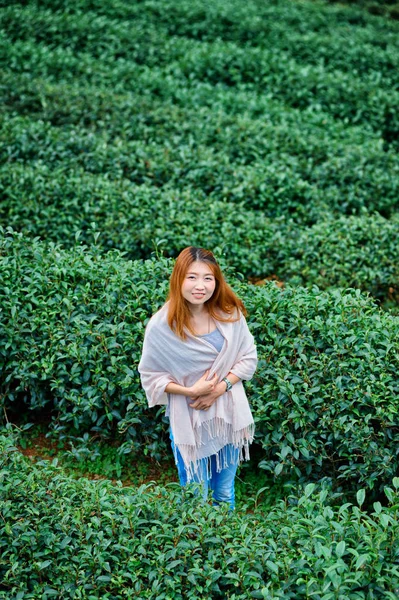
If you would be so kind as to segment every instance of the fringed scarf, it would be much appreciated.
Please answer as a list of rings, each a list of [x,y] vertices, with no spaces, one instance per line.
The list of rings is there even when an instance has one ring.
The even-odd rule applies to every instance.
[[[207,459],[208,472],[210,472],[210,457],[215,454],[217,471],[228,465],[228,459],[226,445],[232,444],[239,449],[239,462],[249,459],[249,444],[253,442],[255,426],[242,381],[251,379],[257,367],[257,354],[254,339],[248,328],[245,318],[241,313],[238,321],[223,322],[215,320],[215,324],[225,339],[220,353],[206,339],[194,336],[186,330],[187,339],[183,341],[171,330],[167,322],[168,302],[150,319],[146,328],[142,354],[138,368],[143,386],[150,407],[164,404],[169,406],[170,424],[176,449],[180,452],[186,468],[187,480],[191,481],[198,470],[200,459]],[[193,385],[210,368],[209,380],[216,374],[219,382],[231,372],[241,379],[229,391],[225,393],[207,410],[192,409],[189,405],[193,401],[187,396],[165,393],[165,387],[171,382],[187,387]]]

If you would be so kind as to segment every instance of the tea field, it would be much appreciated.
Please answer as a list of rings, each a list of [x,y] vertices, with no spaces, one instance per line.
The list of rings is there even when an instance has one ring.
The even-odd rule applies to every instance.
[[[0,157],[0,599],[230,599],[394,600],[399,594],[398,505],[399,284],[399,22],[371,14],[362,6],[303,0],[190,0],[20,0],[0,1]],[[236,513],[199,504],[194,494],[172,482],[122,483],[125,465],[170,465],[168,425],[163,408],[148,410],[137,369],[146,322],[165,299],[174,259],[187,244],[213,249],[230,284],[244,301],[259,354],[258,372],[246,386],[257,427],[252,462],[240,469],[252,484],[241,488]],[[77,460],[92,460],[109,446],[120,455],[116,477],[94,482],[64,470],[62,448]],[[40,430],[61,449],[56,460],[28,460],[20,451]]]

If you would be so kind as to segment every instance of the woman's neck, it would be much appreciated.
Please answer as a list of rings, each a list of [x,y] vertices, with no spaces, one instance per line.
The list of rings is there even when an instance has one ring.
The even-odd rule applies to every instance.
[[[207,309],[203,306],[199,305],[200,306],[194,306],[189,308],[192,317],[196,318],[207,315],[208,313]]]

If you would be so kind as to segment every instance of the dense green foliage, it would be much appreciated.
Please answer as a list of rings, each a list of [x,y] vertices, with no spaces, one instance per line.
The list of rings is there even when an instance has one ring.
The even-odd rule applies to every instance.
[[[227,262],[245,276],[261,278],[275,273],[281,280],[321,286],[357,286],[380,299],[397,298],[399,163],[397,152],[399,89],[398,24],[371,17],[360,9],[314,3],[218,1],[138,2],[80,0],[76,2],[11,2],[1,10],[0,56],[4,61],[0,89],[4,111],[1,121],[4,143],[0,149],[5,164],[0,171],[0,224],[72,247],[78,230],[83,241],[90,240],[92,222],[101,233],[97,246],[101,251],[116,247],[133,259],[148,257],[157,240],[165,239],[165,252],[172,257],[189,242],[208,247],[224,244]],[[338,271],[330,265],[332,259],[339,265]]]
[[[310,483],[298,498],[292,496],[264,514],[260,498],[251,512],[227,514],[224,507],[216,509],[206,504],[201,505],[189,490],[183,496],[176,483],[163,487],[148,485],[133,489],[113,486],[107,481],[70,480],[55,463],[33,465],[14,450],[12,436],[1,436],[0,441],[0,495],[1,501],[0,546],[0,598],[50,599],[54,597],[73,598],[134,598],[167,600],[171,599],[236,600],[256,598],[300,600],[311,597],[317,600],[329,598],[356,600],[396,598],[399,589],[398,552],[398,494],[390,487],[384,490],[390,506],[375,502],[371,514],[361,510],[365,497],[364,490],[357,491],[357,505],[334,506],[336,499],[326,486],[317,488]],[[393,479],[394,488],[399,487],[399,479]]]
[[[88,431],[105,437],[123,433],[122,451],[139,450],[144,446],[153,456],[159,456],[167,442],[167,424],[162,418],[163,409],[149,411],[140,383],[137,368],[145,325],[151,315],[165,300],[172,263],[170,259],[128,261],[116,251],[100,255],[94,245],[90,250],[79,245],[68,251],[11,233],[4,235],[1,250],[2,287],[0,293],[2,335],[0,345],[3,376],[2,396],[5,408],[13,413],[26,410],[51,409],[53,429],[61,436],[79,436]],[[282,291],[272,283],[266,286],[254,286],[237,282],[233,284],[249,310],[248,322],[256,340],[260,361],[255,379],[247,385],[257,424],[257,437],[265,452],[260,466],[276,473],[305,473],[309,476],[332,475],[365,483],[370,487],[387,481],[395,475],[399,466],[396,448],[399,441],[396,400],[399,389],[399,318],[380,311],[371,300],[354,290],[322,292],[318,289],[290,288]]]
[[[283,280],[317,285],[323,288],[334,286],[358,287],[382,299],[386,298],[389,288],[399,293],[399,221],[397,217],[388,220],[377,214],[330,219],[309,227],[300,228],[291,220],[268,218],[254,210],[245,210],[241,204],[206,199],[196,191],[158,190],[152,191],[142,186],[128,184],[123,181],[110,182],[108,178],[86,174],[78,176],[42,167],[33,169],[19,166],[0,170],[0,187],[4,192],[0,214],[13,227],[56,241],[62,239],[64,245],[74,246],[77,231],[81,232],[80,239],[85,242],[92,241],[94,225],[101,233],[97,241],[99,249],[119,248],[130,258],[146,258],[154,248],[154,239],[161,240],[169,255],[175,255],[184,247],[191,244],[212,247],[222,245],[229,265],[247,277],[261,277],[273,273]],[[158,205],[159,213],[154,215],[154,203]]]
[[[371,16],[362,8],[302,0],[214,0],[0,0],[0,136],[0,409],[2,422],[47,420],[51,437],[70,446],[70,456],[96,458],[95,439],[113,443],[106,468],[118,476],[122,464],[140,454],[164,461],[169,443],[164,408],[149,410],[137,371],[145,325],[165,299],[174,256],[190,244],[213,248],[230,283],[244,301],[260,359],[255,377],[245,385],[257,426],[252,465],[276,483],[282,491],[286,481],[311,480],[301,493],[275,503],[265,487],[234,514],[198,503],[198,498],[174,485],[129,487],[69,478],[55,463],[32,464],[15,451],[16,435],[0,436],[0,599],[185,599],[395,600],[399,595],[398,470],[399,317],[380,310],[375,301],[397,309],[399,296],[399,23]],[[287,287],[247,284],[247,280],[281,279]]]
[[[374,15],[379,15],[399,20],[399,3],[395,0],[344,0],[344,3],[351,4],[357,4],[361,6],[370,13]],[[330,2],[336,2],[336,0],[327,0]]]

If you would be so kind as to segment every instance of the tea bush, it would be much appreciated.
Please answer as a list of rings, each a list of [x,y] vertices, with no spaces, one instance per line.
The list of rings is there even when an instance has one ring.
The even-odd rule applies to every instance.
[[[154,415],[148,413],[147,427],[143,413],[145,402],[135,367],[140,357],[142,335],[148,314],[153,312],[159,302],[153,292],[155,288],[160,297],[165,296],[169,266],[159,260],[157,267],[152,260],[146,263],[125,261],[119,253],[110,253],[106,261],[98,251],[86,252],[83,247],[77,247],[70,255],[56,246],[47,248],[36,241],[25,245],[20,243],[8,250],[1,268],[2,326],[1,360],[2,364],[2,398],[21,408],[40,409],[48,405],[52,408],[53,426],[60,435],[68,427],[77,435],[91,429],[103,435],[115,432],[117,422],[139,448],[144,439],[155,440],[154,447],[159,450],[159,435],[160,423],[154,424]]]
[[[107,438],[119,436],[122,452],[143,450],[160,459],[167,443],[167,421],[162,417],[163,409],[148,410],[137,372],[145,324],[165,299],[172,261],[165,258],[130,261],[114,250],[105,255],[79,245],[68,251],[9,232],[4,236],[2,246],[0,300],[2,333],[0,347],[2,368],[1,391],[5,414],[45,410],[50,411],[52,434],[77,441],[86,433]],[[316,287],[281,290],[274,285],[254,286],[236,280],[234,286],[248,307],[250,327],[256,339],[260,360],[256,377],[247,386],[257,424],[257,440],[265,453],[260,466],[276,473],[337,476],[377,487],[394,476],[399,465],[396,451],[399,435],[396,419],[396,401],[399,385],[398,345],[399,319],[379,311],[371,299],[352,289],[323,292]],[[220,258],[229,278],[234,274],[221,253]]]
[[[395,216],[390,221],[376,214],[333,219],[330,213],[312,227],[298,226],[293,218],[281,216],[273,220],[255,209],[247,209],[243,201],[218,201],[193,189],[181,190],[168,186],[160,190],[147,184],[133,185],[125,179],[112,181],[105,175],[95,175],[78,171],[66,171],[64,166],[53,170],[41,165],[31,168],[21,164],[0,169],[0,189],[3,199],[0,209],[0,223],[7,224],[18,230],[56,242],[62,240],[64,247],[73,247],[78,231],[81,241],[88,243],[92,240],[93,226],[100,232],[97,245],[102,252],[115,247],[124,252],[127,258],[146,258],[154,248],[154,242],[162,240],[168,256],[176,256],[182,248],[190,244],[211,248],[222,245],[229,265],[245,276],[259,279],[275,274],[283,281],[310,285],[315,284],[324,289],[332,286],[357,287],[369,292],[383,302],[390,293],[395,295],[399,287],[399,276],[397,263],[399,223]]]
[[[390,222],[377,214],[363,217],[348,217],[318,223],[310,228],[299,231],[297,238],[285,237],[286,246],[281,245],[281,254],[275,259],[281,270],[281,276],[292,284],[304,285],[312,283],[323,289],[334,287],[360,287],[380,299],[386,298],[389,293],[398,295],[399,291],[399,267],[397,258],[399,254],[399,221],[397,216]]]
[[[249,324],[255,336],[260,356],[260,362],[255,379],[247,384],[258,427],[258,439],[266,452],[262,467],[277,473],[306,473],[308,476],[323,473],[348,481],[353,478],[372,487],[395,475],[398,467],[395,447],[399,439],[396,416],[396,399],[399,388],[397,343],[399,319],[378,311],[372,302],[355,290],[337,290],[324,293],[314,286],[311,290],[288,288],[283,292],[271,286],[265,289],[241,289],[250,316]]]
[[[251,159],[248,141],[244,135],[243,146],[233,141],[235,130],[226,142],[222,158],[219,154],[222,150],[220,140],[209,144],[204,133],[195,145],[175,136],[171,140],[160,143],[160,132],[156,144],[152,139],[158,126],[139,127],[135,137],[143,136],[143,140],[111,140],[109,134],[82,133],[74,128],[61,132],[41,121],[32,123],[26,119],[15,119],[4,123],[3,135],[9,140],[2,153],[4,160],[21,163],[14,166],[9,164],[0,171],[5,198],[11,193],[14,198],[24,193],[19,182],[22,169],[41,180],[62,180],[69,176],[84,178],[85,174],[101,175],[118,183],[123,179],[125,187],[130,183],[149,186],[157,193],[158,188],[172,187],[182,192],[188,189],[206,194],[209,199],[240,203],[247,210],[256,210],[269,217],[290,216],[302,224],[313,224],[329,211],[338,214],[358,214],[362,211],[378,211],[387,218],[398,209],[399,161],[395,153],[382,151],[381,143],[373,140],[356,146],[334,143],[329,148],[342,156],[322,157],[321,146],[327,142],[323,137],[313,139],[314,157],[302,150],[302,142],[295,149],[295,142],[278,144],[277,148],[263,144],[264,150],[254,139],[251,146],[258,156]],[[271,127],[262,134],[283,136],[288,127]],[[300,128],[289,133],[298,139],[303,132]],[[39,194],[33,184],[31,193]],[[284,146],[291,146],[287,155]],[[253,126],[257,123],[249,120],[249,125]],[[242,127],[248,127],[244,120]]]
[[[381,300],[396,298],[397,278],[395,263],[399,178],[399,162],[396,150],[397,126],[398,62],[397,25],[373,18],[355,9],[278,2],[266,4],[218,1],[211,7],[203,1],[170,3],[82,2],[72,3],[12,2],[1,9],[0,55],[5,66],[0,76],[0,94],[3,105],[1,157],[6,163],[0,172],[0,224],[71,246],[79,229],[82,242],[90,241],[92,222],[101,233],[97,251],[118,248],[129,258],[147,258],[158,240],[165,239],[170,257],[189,242],[212,247],[222,244],[233,265],[243,276],[262,278],[274,275],[285,281],[321,286],[357,286]],[[325,250],[332,250],[340,272],[326,264]],[[339,241],[331,220],[338,219]],[[379,245],[366,233],[369,224]],[[354,232],[362,230],[368,242]]]
[[[3,84],[10,95],[3,93],[3,101],[22,112],[33,111],[36,119],[15,118],[4,120],[3,135],[7,141],[2,153],[4,160],[23,162],[29,168],[34,160],[65,172],[77,168],[112,179],[125,178],[134,183],[160,187],[171,185],[179,189],[196,188],[214,199],[243,202],[248,209],[259,209],[270,217],[289,214],[302,223],[315,223],[326,210],[347,214],[376,210],[389,217],[397,208],[399,181],[399,161],[395,151],[386,152],[381,141],[355,128],[348,131],[319,116],[300,119],[294,112],[281,116],[281,107],[265,104],[270,119],[282,121],[270,123],[258,118],[241,118],[210,108],[201,110],[189,108],[186,103],[182,109],[139,99],[132,95],[118,100],[107,92],[80,87],[74,94],[70,86],[60,85],[43,88],[42,81],[20,81],[6,77]],[[91,130],[95,122],[97,131]]]
[[[308,485],[301,496],[262,506],[262,490],[239,515],[201,505],[177,486],[130,488],[67,478],[55,463],[32,465],[13,450],[13,437],[0,435],[0,598],[121,598],[186,599],[302,598],[355,600],[398,597],[398,465],[399,318],[382,312],[358,287],[381,301],[398,298],[399,86],[398,25],[353,8],[308,2],[187,1],[12,0],[0,6],[1,114],[0,225],[23,231],[0,230],[0,421],[47,419],[51,436],[90,453],[94,439],[114,442],[126,457],[142,453],[163,460],[169,440],[163,408],[148,410],[137,372],[145,324],[165,299],[174,256],[187,244],[213,248],[235,290],[245,302],[260,356],[257,374],[246,386],[256,423],[257,465],[275,478],[330,478],[334,488],[357,498],[357,506],[342,504],[326,482]],[[272,283],[253,287],[244,278],[265,279],[273,275],[296,287],[278,288]]]
[[[332,48],[326,47],[318,36],[313,43],[308,52],[296,54],[298,27],[303,41],[304,29],[312,31],[313,9],[290,10],[288,3],[281,3],[260,17],[257,4],[253,3],[252,10],[243,5],[237,10],[221,1],[215,10],[207,12],[205,3],[198,2],[172,8],[169,3],[163,8],[140,2],[140,16],[137,20],[137,7],[130,19],[101,15],[87,3],[74,15],[56,13],[56,5],[51,6],[52,10],[40,10],[34,3],[26,8],[10,7],[3,16],[6,35],[4,43],[12,46],[8,68],[16,72],[28,69],[33,73],[39,69],[43,76],[71,77],[71,70],[83,77],[85,72],[93,83],[100,80],[121,90],[131,89],[138,72],[149,69],[162,70],[164,79],[174,80],[173,87],[191,87],[191,83],[201,81],[235,87],[248,87],[294,107],[322,109],[338,120],[353,123],[364,122],[382,135],[387,144],[395,144],[398,131],[397,108],[398,100],[398,83],[395,74],[399,52],[395,42],[396,24],[374,25],[373,19],[358,12],[338,14],[356,31],[354,59],[349,52],[348,63],[334,57],[348,55],[347,32],[343,27]],[[335,14],[332,10],[328,16],[316,17],[315,32],[321,36],[326,29],[331,32],[329,20]],[[358,56],[365,41],[368,45],[369,69],[359,69]],[[261,36],[254,36],[253,46],[245,38],[253,28],[260,31]],[[382,33],[390,43],[388,52],[381,50],[380,38]],[[198,36],[198,15],[202,22],[199,29],[207,28],[208,34]],[[216,26],[207,26],[210,19]],[[54,64],[45,67],[48,60]],[[246,12],[244,21],[239,17]],[[21,20],[27,27],[20,27]],[[361,30],[366,27],[366,36]],[[96,69],[90,66],[95,61]]]
[[[388,507],[376,501],[370,513],[361,510],[366,496],[363,489],[357,492],[357,506],[347,503],[340,506],[327,485],[308,484],[299,497],[292,496],[263,513],[260,499],[250,512],[227,513],[226,508],[201,505],[189,489],[183,494],[176,483],[163,487],[150,484],[131,489],[111,485],[109,481],[76,480],[66,477],[56,463],[42,462],[34,465],[15,451],[12,435],[0,437],[0,491],[2,520],[0,526],[0,598],[89,598],[184,599],[188,598],[217,599],[284,598],[296,600],[312,597],[363,600],[375,598],[396,598],[399,589],[398,552],[398,478],[385,491]]]

